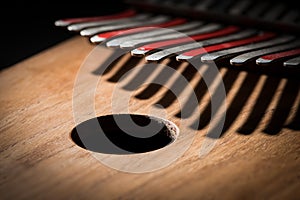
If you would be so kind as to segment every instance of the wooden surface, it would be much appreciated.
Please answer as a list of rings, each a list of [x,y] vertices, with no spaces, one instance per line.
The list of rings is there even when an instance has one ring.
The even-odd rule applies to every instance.
[[[94,48],[85,38],[75,37],[1,72],[0,77],[0,111],[1,115],[0,128],[1,137],[0,144],[0,199],[281,199],[300,199],[300,157],[299,104],[300,100],[298,80],[258,74],[221,68],[221,72],[227,94],[227,113],[223,135],[216,139],[215,147],[204,157],[199,158],[199,150],[206,137],[208,113],[207,105],[210,98],[203,84],[196,90],[200,101],[199,110],[192,114],[201,117],[200,125],[190,148],[178,159],[165,168],[145,173],[131,173],[119,171],[102,164],[87,150],[76,145],[69,135],[80,119],[82,121],[94,116],[88,113],[84,116],[73,116],[73,89],[78,71],[85,59]],[[119,80],[120,74],[144,61],[124,55],[100,81],[96,91],[95,109],[97,116],[105,115],[111,113],[110,105],[113,88]],[[166,87],[156,91],[155,87],[145,90],[147,85],[132,93],[140,94],[140,98],[130,98],[130,112],[147,114],[152,105],[162,98],[164,103],[173,98],[166,93]],[[166,108],[168,119],[178,125],[179,119],[176,115],[180,109],[176,100]],[[195,87],[200,80],[200,76],[189,76],[188,65],[178,63],[177,70],[189,78],[191,86]],[[113,50],[102,49],[100,62],[103,62],[113,54]],[[88,81],[98,76],[87,70],[85,79]],[[77,111],[83,110],[90,105],[82,105]],[[163,61],[172,65],[170,59]],[[180,135],[189,134],[181,130]],[[161,162],[159,159],[152,162]]]

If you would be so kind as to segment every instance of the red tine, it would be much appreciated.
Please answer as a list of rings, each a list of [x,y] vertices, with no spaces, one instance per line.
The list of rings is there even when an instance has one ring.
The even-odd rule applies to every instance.
[[[149,51],[160,48],[166,46],[178,44],[186,42],[190,42],[192,38],[192,40],[201,40],[216,37],[228,34],[235,32],[239,30],[239,28],[235,26],[230,26],[221,30],[209,33],[201,34],[188,37],[178,38],[180,39],[175,39],[159,42],[148,44],[138,48],[140,50]]]
[[[173,26],[185,23],[188,20],[181,18],[176,18],[176,19],[163,23],[159,24],[155,24],[152,26],[144,26],[137,28],[133,28],[120,30],[108,32],[103,33],[96,35],[100,38],[103,38],[108,39],[114,36],[119,35],[135,33],[141,32],[148,31],[155,28],[160,28]]]
[[[245,39],[229,42],[224,43],[216,45],[209,46],[204,48],[200,48],[189,51],[186,52],[181,55],[183,55],[188,57],[192,57],[197,56],[202,54],[220,50],[230,48],[247,44],[255,42],[257,42],[269,39],[272,37],[276,36],[275,35],[274,33],[265,32],[265,33],[251,37]]]
[[[276,53],[265,55],[257,59],[256,63],[259,64],[263,64],[272,62],[278,60],[282,58],[290,57],[291,56],[300,55],[300,48],[295,48],[297,49],[287,50],[289,51],[284,51]]]

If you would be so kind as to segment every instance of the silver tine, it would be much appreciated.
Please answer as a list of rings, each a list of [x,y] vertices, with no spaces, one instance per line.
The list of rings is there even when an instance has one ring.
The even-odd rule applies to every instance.
[[[143,44],[148,43],[159,41],[173,39],[184,37],[186,36],[185,34],[181,33],[176,33],[172,32],[171,34],[164,35],[156,37],[147,37],[149,38],[136,39],[129,41],[124,42],[120,44],[120,47],[124,49],[130,49]]]
[[[195,27],[200,26],[204,24],[204,22],[202,21],[192,21],[190,22],[189,22],[185,24],[173,26],[174,27],[168,27],[171,28],[172,30],[179,31],[184,31],[190,29],[197,28]]]
[[[106,45],[108,47],[121,47],[119,46],[123,43],[125,43],[128,41],[133,42],[143,38],[146,38],[163,35],[162,37],[166,37],[169,35],[174,34],[174,31],[173,31],[169,29],[158,29],[151,31],[147,32],[139,33],[127,36],[124,36],[119,38],[113,39],[107,42]],[[147,41],[145,40],[144,40],[142,41]]]
[[[131,51],[131,55],[140,57],[143,56],[144,56],[148,53],[152,51],[153,50],[145,49],[141,49],[137,48],[132,50]],[[209,31],[213,31],[215,30],[208,29],[203,26],[203,27],[200,28],[203,29],[204,31],[211,30]],[[184,41],[186,42],[182,42],[185,43],[190,43],[188,42]],[[181,44],[176,44],[179,45]],[[155,50],[157,49],[152,49]],[[218,30],[217,28],[216,30]],[[199,34],[201,34],[200,32]],[[220,27],[221,29],[221,26]]]
[[[162,59],[178,52],[184,51],[192,49],[201,47],[201,43],[190,43],[188,44],[187,44],[170,48],[159,51],[155,53],[149,55],[145,57],[146,61],[150,62],[154,62],[158,61]]]
[[[247,53],[245,53],[231,59],[230,62],[231,65],[239,66],[244,64],[260,56],[264,56],[263,55],[277,52],[290,49],[296,47],[300,45],[300,40],[296,40],[298,41],[293,41],[287,44],[275,46],[268,48],[254,51]]]
[[[221,28],[223,26],[219,24],[209,24],[205,26],[203,26],[194,30],[183,32],[174,33],[174,30],[172,34],[159,36],[160,37],[149,37],[140,39],[136,39],[129,41],[124,42],[120,44],[120,47],[123,48],[133,48],[142,44],[159,41],[173,39],[190,36],[193,35],[200,34],[217,30]]]
[[[287,67],[299,67],[300,65],[300,56],[293,58],[288,60],[284,62],[283,63],[284,66]]]
[[[148,54],[149,50],[146,50],[137,48],[132,50],[131,49],[131,54],[132,56],[141,57],[146,55],[147,52]]]
[[[144,58],[148,61],[153,61],[155,62],[160,60],[173,54],[201,47],[229,41],[240,39],[254,34],[257,32],[254,30],[246,30],[237,33],[226,36],[200,41],[202,42],[196,42],[183,45],[170,48],[159,51],[155,53],[149,55]]]
[[[84,29],[80,31],[80,35],[83,36],[87,36],[89,37],[94,35],[98,33],[104,32],[117,30],[122,29],[135,27],[142,26],[149,24],[165,22],[167,20],[169,20],[169,18],[165,16],[159,16],[157,17],[151,18],[145,21],[146,20],[141,21],[137,21],[126,23],[124,25],[124,23],[113,25],[103,26],[91,28]]]
[[[183,32],[184,30],[194,28],[202,24],[200,23],[202,22],[191,22],[181,25],[179,25],[173,28],[172,27],[168,28],[165,28],[155,29],[151,31],[133,34],[128,35],[119,37],[114,39],[109,40],[106,44],[107,47],[118,47],[123,43],[127,41],[133,41],[131,40],[136,39],[152,37],[160,35],[164,35],[171,34],[178,30]]]
[[[134,34],[133,35],[125,36],[107,41],[106,46],[109,47],[119,47],[123,44],[126,44],[121,47],[122,48],[130,47],[129,48],[133,47],[132,45],[128,46],[126,46],[129,42],[130,44],[135,43],[140,41],[140,40],[144,42],[148,42],[156,39],[172,37],[174,35],[174,31],[173,31],[169,29],[160,29],[158,30],[152,31]],[[150,37],[158,36],[161,35],[163,36],[152,38]],[[149,39],[147,41],[146,37],[147,38]],[[144,38],[146,39],[142,39],[143,38]]]
[[[65,20],[58,20],[54,22],[55,26],[64,27],[68,26],[70,23],[68,22],[63,21]]]
[[[284,35],[286,36],[281,36],[267,41],[261,42],[256,43],[242,46],[229,49],[227,49],[206,54],[201,57],[201,61],[204,62],[212,62],[216,61],[220,59],[226,58],[249,51],[254,50],[265,47],[267,47],[284,43],[288,42],[296,38],[294,36],[290,36]]]
[[[85,22],[72,24],[66,27],[70,31],[80,31],[86,28],[88,28],[100,26],[111,24],[120,23],[125,23],[136,20],[141,20],[146,19],[150,17],[150,15],[146,14],[139,14],[141,15],[136,15],[136,16],[119,19],[114,19],[98,21],[89,22]]]
[[[205,22],[197,21],[192,21],[194,22],[190,22],[180,25],[172,26],[167,28],[161,29],[157,29],[130,34],[128,35],[134,35],[138,38],[143,38],[147,36],[144,36],[148,34],[151,36],[159,35],[168,33],[169,31],[170,33],[170,29],[178,31],[182,31],[194,28],[203,24]],[[111,41],[117,38],[119,40],[115,41],[115,44],[105,44],[110,47],[115,47],[119,46],[121,42],[120,41],[124,39],[120,39],[122,38],[127,36],[115,36],[109,39],[100,37],[101,36],[95,35],[90,38],[90,39],[92,43],[97,43],[105,41]],[[155,26],[156,25],[152,26],[155,27]]]
[[[210,23],[210,24],[205,25],[198,28],[194,30],[186,31],[184,31],[182,32],[189,36],[194,35],[206,33],[218,30],[224,27],[224,25],[214,23]]]
[[[287,50],[279,52],[275,52],[275,54],[279,54],[278,55],[274,57],[275,56],[267,57],[269,56],[265,57],[263,56],[258,58],[257,60],[256,58],[256,64],[261,65],[266,65],[271,63],[277,60],[283,59],[287,59],[293,56],[298,55],[300,54],[300,48],[294,48],[296,49]]]

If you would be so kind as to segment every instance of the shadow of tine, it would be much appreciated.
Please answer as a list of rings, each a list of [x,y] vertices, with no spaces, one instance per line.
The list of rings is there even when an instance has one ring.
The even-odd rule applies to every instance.
[[[148,86],[136,95],[135,96],[136,98],[141,99],[148,99],[155,95],[162,87],[163,89],[163,85],[153,84],[149,84]],[[165,83],[170,79],[173,74],[169,73],[169,70],[166,68],[164,68],[154,79],[152,82],[155,83]],[[180,65],[179,64],[175,59],[170,59],[170,61],[167,65],[175,70],[179,68]]]
[[[171,89],[168,89],[156,103],[156,105],[160,105],[164,107],[165,108],[169,107],[172,104],[185,88],[187,86],[185,81],[181,78],[184,77],[186,81],[190,82],[195,76],[197,72],[198,69],[189,64],[190,65],[187,65],[181,75],[183,76],[177,78],[170,88]],[[202,65],[198,65],[199,67]],[[174,93],[175,91],[176,95]]]
[[[125,50],[121,49],[116,49],[113,53],[109,58],[105,60],[105,62],[100,65],[97,69],[92,72],[92,74],[97,75],[104,75],[111,71],[122,58],[126,52]]]
[[[216,77],[216,74],[212,73],[211,72],[210,74],[208,69],[206,69],[203,74],[203,76],[207,77],[206,83],[203,78],[200,79],[194,89],[194,94],[192,94],[189,96],[196,95],[197,101],[200,102],[201,100],[208,91],[207,88],[207,86],[212,84]],[[195,109],[195,106],[197,106],[190,103],[192,102],[188,101],[183,107],[182,109],[185,112],[179,111],[175,116],[179,118],[187,118],[191,116]],[[187,99],[191,99],[190,97]]]
[[[222,137],[233,125],[240,115],[242,110],[247,107],[249,99],[253,93],[257,93],[255,88],[259,86],[259,93],[255,99],[254,105],[250,109],[249,114],[243,124],[238,128],[237,133],[245,135],[252,134],[260,124],[266,114],[270,114],[270,119],[267,123],[263,132],[270,135],[277,135],[284,127],[297,130],[300,130],[300,105],[296,101],[300,91],[300,82],[295,78],[283,78],[279,76],[267,76],[265,80],[261,80],[265,75],[258,73],[246,72],[241,81],[236,81],[241,74],[241,70],[228,68],[222,76],[222,84],[218,82],[209,100],[204,102],[203,98],[207,95],[209,87],[213,85],[218,74],[211,73],[209,64],[204,65],[200,64],[196,66],[190,64],[180,67],[180,64],[174,59],[163,60],[161,63],[147,63],[138,57],[132,57],[129,53],[122,49],[118,49],[100,66],[92,73],[96,75],[104,75],[116,68],[107,81],[112,82],[118,82],[127,72],[136,67],[141,67],[137,72],[123,88],[130,91],[136,90],[144,83],[147,78],[151,78],[152,82],[134,97],[140,99],[148,99],[152,97],[163,88],[170,78],[174,78],[171,84],[154,105],[158,104],[165,108],[171,106],[188,85],[180,78],[184,77],[185,81],[191,82],[199,70],[202,69],[201,75],[206,77],[205,80],[201,77],[194,80],[194,94],[186,93],[188,96],[187,100],[179,112],[175,114],[175,117],[182,118],[189,118],[198,110],[198,106],[202,104],[203,110],[196,114],[197,118],[190,127],[196,130],[204,129],[217,114],[212,112],[212,98],[217,96],[224,84],[226,96],[232,90],[234,85],[239,88],[234,87],[234,97],[232,94],[226,112],[226,116],[221,135]],[[267,111],[274,100],[274,96],[278,91],[279,87],[283,86],[279,99],[273,113]],[[206,136],[212,138],[219,138],[220,135],[215,135],[214,126]],[[179,72],[181,76],[176,76],[167,69],[168,66]],[[294,110],[294,117],[289,124],[286,124],[289,115]],[[197,101],[193,103],[191,101],[192,94],[196,96]],[[218,103],[217,110],[220,107],[222,99],[216,101]],[[166,66],[162,68],[156,68],[161,64]],[[285,85],[280,84],[282,80],[286,80]],[[150,77],[151,73],[154,76]]]
[[[242,126],[238,129],[238,133],[245,134],[245,135],[250,134],[255,131],[255,130],[263,118],[268,107],[271,103],[275,93],[278,88],[281,79],[274,77],[268,76],[263,86],[257,99],[256,100],[255,104],[252,109],[250,114]]]
[[[148,63],[147,66],[149,67],[145,67],[141,66],[141,68],[138,74],[131,79],[124,87],[123,85],[123,89],[130,91],[136,90],[139,86],[140,87],[149,76],[150,74],[154,73],[155,70],[157,70],[157,63]]]
[[[283,127],[287,119],[293,105],[298,95],[299,91],[299,82],[295,80],[289,79],[286,84],[274,111],[272,115],[271,119],[266,127],[263,131],[263,132],[267,134],[274,135],[279,133]]]
[[[235,70],[227,70],[225,74],[223,76],[223,83],[225,88],[226,96],[232,88],[233,85],[238,76],[239,76],[240,72]],[[212,117],[213,117],[211,111],[211,102],[210,100],[201,114],[200,112],[199,119],[200,117],[199,123],[197,127],[198,130],[200,130],[206,127],[209,123]],[[219,84],[216,89],[214,93],[210,95],[218,95],[219,90],[221,85]],[[228,109],[227,111],[226,118],[230,118],[232,116],[227,116],[228,112]],[[225,119],[225,123],[226,125],[226,121],[229,119]]]
[[[135,67],[137,66],[137,65],[141,60],[141,58],[137,57],[133,57],[129,55],[128,54],[129,58],[123,65],[122,63],[122,65],[111,77],[107,79],[110,82],[118,82],[122,77],[124,75],[129,71]]]
[[[300,130],[300,102],[298,102],[297,107],[298,108],[295,115],[290,123],[285,126],[287,128],[295,130]]]
[[[231,126],[235,121],[239,115],[244,106],[245,106],[248,99],[254,90],[260,77],[260,76],[256,74],[252,74],[248,73],[239,88],[233,99],[230,103],[229,107],[227,108],[225,121],[224,124],[221,135],[222,137],[224,134]],[[199,124],[198,127],[195,125],[198,129],[198,130],[202,129],[206,126],[208,125],[210,119],[210,115],[206,114],[202,114],[200,118]],[[206,136],[211,138],[215,138],[214,132],[215,132],[213,128]],[[210,108],[210,104],[209,107],[208,105],[203,113],[209,113]],[[232,73],[229,70],[228,73]],[[205,117],[204,119],[202,118]]]

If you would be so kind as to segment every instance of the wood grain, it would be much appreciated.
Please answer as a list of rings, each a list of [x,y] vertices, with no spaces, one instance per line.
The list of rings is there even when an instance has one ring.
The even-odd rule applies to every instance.
[[[198,154],[202,143],[207,138],[206,134],[208,126],[206,122],[210,113],[209,108],[210,95],[206,91],[199,75],[191,76],[192,71],[186,63],[177,63],[178,67],[170,60],[164,61],[186,77],[195,89],[200,105],[191,116],[200,116],[201,120],[191,147],[178,159],[163,169],[145,173],[129,173],[116,170],[102,164],[87,150],[76,145],[69,135],[78,122],[94,117],[92,112],[74,119],[73,96],[73,88],[80,68],[87,57],[95,47],[82,37],[75,37],[0,72],[0,111],[1,115],[0,166],[0,199],[300,199],[300,168],[299,93],[299,80],[259,74],[226,68],[220,69],[227,94],[227,113],[223,135],[216,139],[216,145],[208,155],[200,158]],[[133,75],[122,81],[118,78],[127,71],[138,65],[143,64],[144,60],[124,55],[110,69],[98,83],[95,94],[95,112],[98,117],[112,112],[111,101],[112,91],[117,84],[135,79]],[[170,75],[167,80],[165,87],[156,89],[153,85],[140,87],[131,93],[141,95],[130,99],[129,110],[133,113],[149,114],[150,107],[158,101],[166,105],[167,118],[180,126],[180,118],[175,116],[181,110],[176,99],[171,104],[172,97],[167,88],[177,79]],[[100,62],[90,68],[94,70],[113,54],[113,50],[102,48]],[[84,77],[87,82],[99,77],[87,70]],[[83,105],[76,110],[82,114],[87,107],[94,105]],[[94,88],[86,88],[87,95]],[[181,131],[181,136],[189,133]],[[158,77],[158,72],[152,76]],[[184,89],[182,95],[187,95]]]

